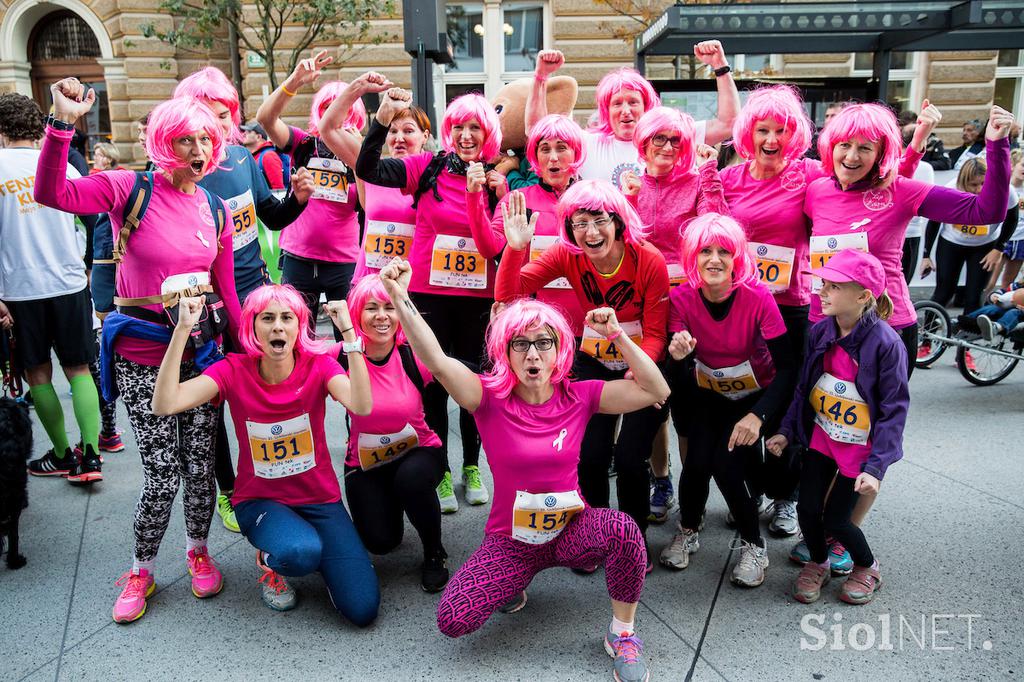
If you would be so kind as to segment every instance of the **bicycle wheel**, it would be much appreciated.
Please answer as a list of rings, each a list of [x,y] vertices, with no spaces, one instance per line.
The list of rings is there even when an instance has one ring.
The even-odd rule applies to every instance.
[[[998,338],[990,342],[981,339],[975,342],[972,348],[958,347],[956,357],[956,362],[958,369],[964,378],[974,385],[983,386],[988,386],[996,384],[1010,374],[1019,362],[1019,358],[1011,358],[984,350],[986,347],[1001,351],[1014,352],[1013,344],[1007,338]],[[969,356],[972,362],[967,362]]]
[[[915,361],[915,366],[919,368],[926,368],[938,360],[946,350],[947,344],[938,340],[939,337],[950,338],[952,325],[950,317],[944,307],[932,301],[925,300],[915,303],[915,310],[917,314],[918,336],[918,352]]]

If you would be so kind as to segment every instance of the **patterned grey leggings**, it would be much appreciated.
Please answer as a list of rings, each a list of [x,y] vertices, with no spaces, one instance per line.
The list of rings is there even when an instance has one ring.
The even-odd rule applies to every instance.
[[[175,416],[162,417],[152,414],[151,403],[159,367],[140,365],[117,355],[115,362],[115,373],[118,388],[125,404],[143,463],[144,481],[134,519],[135,560],[150,561],[155,558],[169,522],[173,502],[177,494],[180,479],[184,479],[184,510],[187,536],[199,541],[207,537],[214,509],[215,491],[214,466],[214,449],[216,434],[216,409],[208,403]],[[181,364],[181,379],[185,380],[199,375],[190,360]]]

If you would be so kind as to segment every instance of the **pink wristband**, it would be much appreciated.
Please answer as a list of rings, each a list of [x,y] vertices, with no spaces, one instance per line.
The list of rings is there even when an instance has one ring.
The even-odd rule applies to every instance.
[[[616,340],[620,336],[622,332],[621,328],[617,330],[612,334],[605,337],[607,341],[612,341]]]

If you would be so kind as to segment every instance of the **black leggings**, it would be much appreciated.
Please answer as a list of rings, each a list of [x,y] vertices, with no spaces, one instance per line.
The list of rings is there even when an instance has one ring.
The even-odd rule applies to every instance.
[[[834,460],[812,449],[806,449],[802,466],[798,510],[799,523],[812,561],[821,564],[828,558],[827,536],[841,542],[849,552],[856,566],[872,567],[874,558],[862,531],[850,519],[860,495],[853,490],[855,479],[846,477],[840,473]]]
[[[896,330],[900,335],[906,349],[908,365],[907,369],[908,381],[912,374],[917,356],[918,338],[918,328],[916,322],[904,327]]]
[[[345,480],[346,494],[354,525],[366,549],[373,554],[386,554],[398,547],[402,540],[404,532],[403,511],[419,535],[426,554],[441,548],[441,514],[436,488],[444,474],[443,453],[441,449],[418,447],[394,462],[364,472],[361,468],[346,467]]]
[[[981,260],[994,247],[994,243],[977,246],[961,246],[939,236],[937,243],[935,265],[937,282],[931,300],[945,306],[950,302],[955,294],[961,270],[966,267],[964,302],[964,314],[969,313],[980,307],[982,295],[990,274],[982,267]]]
[[[484,298],[413,293],[414,302],[437,338],[442,349],[446,354],[463,362],[475,372],[480,372],[484,349],[484,335],[488,322],[492,300]],[[439,382],[433,382],[425,388],[423,399],[426,420],[431,429],[442,438],[446,471],[449,438],[448,411],[448,394]],[[460,429],[463,451],[463,466],[478,466],[480,451],[479,433],[471,414],[460,407]]]
[[[919,253],[920,249],[921,237],[905,237],[903,245],[902,268],[906,283],[909,284],[917,269]]]
[[[311,324],[315,332],[316,321],[319,311],[319,300],[322,293],[326,295],[328,301],[345,299],[347,297],[356,263],[339,263],[308,260],[285,253],[282,256],[282,283],[291,285],[303,295],[311,312]],[[341,332],[332,325],[335,341],[341,341]]]
[[[218,410],[217,421],[217,436],[215,446],[214,471],[218,488],[222,494],[230,494],[234,489],[236,476],[234,471],[226,427],[223,404]]]
[[[704,512],[710,488],[710,479],[714,479],[736,521],[742,540],[763,546],[759,525],[756,493],[747,482],[751,464],[764,465],[764,453],[760,439],[753,446],[736,447],[730,452],[727,447],[735,424],[747,414],[760,396],[760,392],[737,401],[731,401],[699,388],[699,397],[693,406],[693,426],[690,430],[688,450],[679,484],[680,522],[683,528],[694,530],[698,528]]]
[[[580,488],[589,505],[606,509],[610,502],[609,466],[614,461],[619,510],[629,515],[645,535],[649,524],[650,504],[650,469],[649,462],[656,434],[669,415],[668,406],[661,408],[650,407],[622,415],[617,438],[615,433],[621,415],[609,414],[594,414],[587,425],[582,442],[578,472]],[[573,372],[577,379],[615,380],[623,377],[625,370],[610,370],[592,357],[577,351]]]

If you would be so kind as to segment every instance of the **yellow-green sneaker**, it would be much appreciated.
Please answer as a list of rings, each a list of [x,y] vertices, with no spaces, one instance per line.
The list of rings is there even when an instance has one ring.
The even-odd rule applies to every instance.
[[[486,504],[489,500],[489,494],[482,481],[481,474],[479,467],[474,465],[464,466],[462,470],[462,477],[465,488],[465,493],[466,501],[473,506]]]
[[[446,472],[442,480],[436,490],[440,505],[441,512],[447,514],[458,512],[459,506],[453,487],[451,472]]]
[[[224,527],[230,531],[239,534],[240,530],[236,517],[235,512],[230,500],[230,496],[225,494],[217,494],[217,510],[222,520]]]

